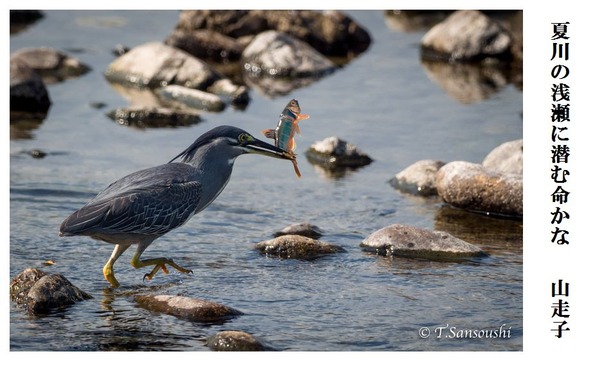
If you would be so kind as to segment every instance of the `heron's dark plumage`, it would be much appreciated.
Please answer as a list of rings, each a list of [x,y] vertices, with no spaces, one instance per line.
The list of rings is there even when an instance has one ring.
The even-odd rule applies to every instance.
[[[187,164],[179,163],[171,163],[139,171],[131,174],[113,183],[83,207],[74,213],[61,224],[59,232],[63,235],[78,235],[115,234],[132,233],[146,235],[161,235],[185,223],[196,211],[198,201],[202,193],[202,187],[199,181],[193,180],[195,168]]]

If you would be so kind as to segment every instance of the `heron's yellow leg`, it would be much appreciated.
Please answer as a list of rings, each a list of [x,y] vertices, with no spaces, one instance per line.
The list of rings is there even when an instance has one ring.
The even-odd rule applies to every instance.
[[[106,280],[110,283],[113,288],[117,288],[119,285],[119,283],[114,275],[113,266],[114,264],[123,252],[128,249],[130,245],[119,245],[117,244],[114,249],[109,259],[103,268],[103,273]]]
[[[157,272],[162,269],[164,273],[168,273],[167,265],[168,265],[183,273],[192,273],[192,271],[182,267],[178,265],[171,259],[165,257],[142,260],[140,258],[141,254],[137,250],[131,261],[131,264],[135,269],[148,266],[154,266],[151,272],[144,275],[144,279],[148,278],[150,280],[154,277]]]

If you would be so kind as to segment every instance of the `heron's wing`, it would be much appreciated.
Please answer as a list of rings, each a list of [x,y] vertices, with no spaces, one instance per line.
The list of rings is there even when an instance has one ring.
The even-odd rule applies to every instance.
[[[119,234],[136,234],[161,235],[185,223],[189,218],[195,214],[202,191],[202,186],[198,181],[189,179],[190,175],[175,167],[165,168],[161,166],[132,174],[112,184],[89,203],[74,213],[61,224],[60,232],[64,235]],[[165,164],[169,165],[188,165],[184,164]],[[184,170],[188,168],[180,167]]]

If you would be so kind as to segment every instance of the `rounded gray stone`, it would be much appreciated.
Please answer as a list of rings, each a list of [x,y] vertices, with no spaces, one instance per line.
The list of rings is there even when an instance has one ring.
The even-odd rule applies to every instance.
[[[389,182],[392,186],[400,191],[416,195],[428,196],[437,195],[437,190],[435,184],[435,177],[437,172],[445,163],[445,162],[433,160],[421,160],[414,163],[395,175]]]
[[[258,34],[244,50],[242,54],[242,60],[246,72],[271,77],[300,77],[320,75],[331,72],[337,68],[334,63],[307,44],[284,33],[270,30]]]
[[[477,212],[516,217],[523,217],[523,176],[515,174],[505,174],[489,170],[478,164],[461,161],[456,161],[444,165],[438,172],[436,176],[436,184],[439,194],[446,203],[459,208]]]
[[[139,306],[151,311],[168,314],[180,318],[196,322],[203,322],[208,323],[221,322],[243,314],[242,312],[224,305],[214,302],[190,297],[167,295],[137,295],[134,299]]]
[[[434,259],[472,257],[485,255],[484,251],[480,248],[457,238],[445,232],[435,231],[399,224],[394,224],[375,231],[361,242],[361,246],[364,250],[374,252],[380,255],[405,257]]]
[[[507,58],[511,55],[512,38],[510,33],[498,23],[481,12],[474,10],[461,10],[453,13],[444,20],[430,29],[423,37],[421,41],[422,53],[424,57],[438,59],[446,59],[451,62],[456,61],[479,61],[488,57]]]
[[[517,140],[506,142],[493,149],[484,159],[482,163],[484,168],[503,173],[514,174],[523,174],[523,139]]]

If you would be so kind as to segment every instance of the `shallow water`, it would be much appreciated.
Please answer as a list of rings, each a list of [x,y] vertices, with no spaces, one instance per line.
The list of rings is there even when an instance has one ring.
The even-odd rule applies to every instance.
[[[245,330],[279,350],[522,350],[522,222],[456,212],[438,201],[400,194],[386,182],[402,169],[420,159],[480,161],[498,144],[522,137],[522,92],[509,83],[479,102],[462,103],[443,90],[420,62],[418,45],[424,31],[402,32],[387,25],[382,11],[358,11],[349,13],[370,32],[373,41],[369,50],[333,74],[287,96],[270,98],[253,89],[249,106],[243,111],[230,108],[221,113],[204,115],[204,122],[189,128],[140,130],[117,125],[104,115],[110,110],[128,105],[125,99],[105,81],[102,72],[114,58],[110,51],[119,43],[132,47],[145,42],[164,39],[178,20],[178,12],[48,11],[46,17],[11,39],[11,52],[23,47],[48,46],[70,52],[94,69],[83,77],[48,86],[53,104],[45,121],[38,128],[13,135],[10,146],[10,277],[50,259],[56,264],[42,270],[60,273],[95,298],[40,317],[32,317],[10,304],[10,350],[206,350],[204,338],[221,330]],[[297,140],[299,152],[327,136],[337,136],[355,144],[375,160],[371,165],[334,179],[299,156],[302,178],[297,180],[290,163],[251,155],[238,158],[229,186],[212,205],[185,225],[156,241],[145,253],[148,257],[168,254],[194,274],[159,274],[151,281],[142,282],[143,270],[135,270],[128,264],[129,250],[114,268],[122,288],[110,291],[101,270],[113,247],[84,237],[58,238],[58,227],[62,220],[113,181],[130,172],[169,161],[203,132],[222,123],[239,126],[258,136],[261,129],[274,126],[281,110],[292,96],[312,118],[302,122],[302,134]],[[375,230],[396,223],[443,230],[482,247],[491,256],[467,261],[429,261],[380,257],[363,252],[358,243]],[[310,261],[282,260],[261,256],[252,246],[271,237],[275,231],[297,221],[317,224],[325,233],[322,240],[343,246],[347,252]],[[238,309],[246,314],[222,324],[202,325],[137,308],[132,295],[151,292],[209,299]],[[447,337],[446,326],[458,329],[510,329],[510,337],[496,338]],[[37,148],[49,154],[43,159],[32,158],[27,152]],[[421,327],[428,327],[433,335],[424,339],[418,334]],[[105,108],[93,108],[99,101]]]

